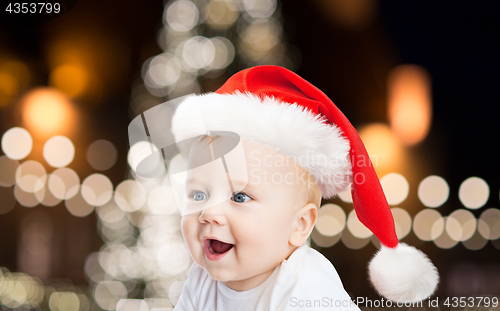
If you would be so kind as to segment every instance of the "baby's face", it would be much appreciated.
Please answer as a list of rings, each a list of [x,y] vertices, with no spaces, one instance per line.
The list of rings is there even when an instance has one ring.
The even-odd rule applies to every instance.
[[[226,174],[223,166],[205,165],[188,172],[186,188],[187,199],[186,210],[195,211],[182,217],[182,232],[191,255],[198,265],[205,269],[212,278],[223,282],[229,287],[239,291],[250,289],[264,281],[279,264],[291,254],[296,247],[289,243],[289,239],[297,224],[297,213],[300,208],[308,203],[306,186],[298,180],[300,172],[298,165],[288,157],[269,148],[249,141],[242,141],[245,159],[241,166],[246,167],[244,175],[248,175],[248,182],[238,187],[232,192],[228,178],[231,178],[231,184],[235,184],[242,174]],[[189,162],[194,161],[192,157],[211,148],[195,145],[191,151]],[[212,141],[213,148],[217,148],[219,141]],[[234,167],[235,163],[226,165]]]

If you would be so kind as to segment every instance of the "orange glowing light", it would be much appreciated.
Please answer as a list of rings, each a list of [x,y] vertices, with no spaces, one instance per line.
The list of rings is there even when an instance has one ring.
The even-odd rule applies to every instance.
[[[387,125],[379,123],[371,124],[363,128],[358,132],[366,148],[373,165],[378,174],[386,173],[399,165],[402,155],[402,148],[395,136]]]
[[[85,91],[88,86],[88,74],[83,66],[75,64],[65,64],[55,68],[50,74],[49,83],[52,86],[58,89],[65,94],[70,97],[75,97],[81,95]]]
[[[6,105],[12,97],[12,96],[16,94],[19,88],[16,80],[11,74],[3,72],[0,72],[0,106]]]
[[[11,99],[19,93],[20,89],[25,88],[29,83],[30,78],[30,74],[27,66],[19,61],[14,60],[10,60],[4,61],[0,60],[0,107],[9,103]]]
[[[429,75],[425,69],[416,65],[400,65],[392,70],[388,78],[388,115],[392,131],[403,144],[409,146],[417,144],[427,136],[431,124],[432,110],[430,79]]]
[[[105,29],[99,23],[95,23],[78,32],[72,31],[73,27],[49,27],[51,35],[44,44],[43,48],[47,66],[50,70],[49,85],[58,89],[71,98],[83,99],[87,105],[99,104],[106,94],[110,94],[120,88],[123,81],[127,79],[129,72],[129,48],[119,35],[109,29]],[[67,21],[73,26],[78,27],[76,21]]]
[[[316,3],[322,6],[322,13],[328,14],[328,16],[332,22],[344,27],[354,29],[359,29],[371,25],[377,16],[377,2],[369,0],[317,0]]]
[[[71,104],[65,95],[55,89],[47,88],[39,88],[27,94],[22,100],[23,104],[23,120],[32,133],[44,136],[52,135],[60,132],[68,128],[72,122],[73,116]]]

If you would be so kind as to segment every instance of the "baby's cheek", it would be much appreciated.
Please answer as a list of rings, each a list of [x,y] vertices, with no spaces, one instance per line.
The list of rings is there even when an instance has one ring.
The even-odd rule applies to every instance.
[[[181,223],[181,231],[183,236],[186,243],[192,242],[192,241],[196,236],[196,224],[194,219],[195,218],[190,216],[186,216],[182,218]]]

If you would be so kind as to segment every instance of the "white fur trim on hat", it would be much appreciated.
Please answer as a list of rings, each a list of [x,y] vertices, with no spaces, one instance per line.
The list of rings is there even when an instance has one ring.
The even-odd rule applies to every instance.
[[[284,103],[274,98],[266,97],[262,99],[252,94],[247,93],[223,94],[210,93],[202,95],[193,95],[186,98],[178,107],[172,119],[172,131],[177,142],[200,135],[206,135],[208,131],[227,131],[237,133],[241,138],[262,144],[288,156],[310,172],[318,184],[324,198],[329,198],[347,189],[351,181],[351,164],[349,158],[349,143],[337,126],[324,123],[322,115],[317,115],[294,103]]]
[[[382,247],[369,264],[369,273],[370,279],[375,288],[380,294],[386,298],[396,302],[417,302],[425,299],[431,296],[434,292],[439,281],[439,276],[436,268],[425,254],[419,250],[413,247],[403,243],[399,243],[395,248],[388,248],[382,245]]]

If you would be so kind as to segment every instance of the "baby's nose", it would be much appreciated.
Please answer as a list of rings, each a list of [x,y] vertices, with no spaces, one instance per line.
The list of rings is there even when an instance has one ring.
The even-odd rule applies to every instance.
[[[224,225],[227,223],[227,220],[225,212],[225,205],[227,201],[226,202],[222,202],[206,208],[202,210],[199,219],[201,223],[206,223]]]

